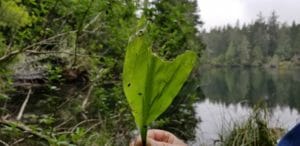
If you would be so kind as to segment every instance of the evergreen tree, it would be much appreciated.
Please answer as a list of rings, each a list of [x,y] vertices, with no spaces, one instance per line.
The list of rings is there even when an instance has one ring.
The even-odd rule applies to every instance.
[[[221,64],[245,64],[243,65],[251,64],[256,66],[269,63],[272,59],[275,54],[280,61],[291,61],[294,56],[294,60],[300,52],[300,25],[293,22],[291,26],[278,22],[278,15],[273,11],[267,22],[266,23],[264,18],[262,14],[263,13],[259,13],[257,18],[254,23],[248,24],[244,24],[240,29],[238,21],[235,27],[228,25],[221,27],[217,27],[212,29],[208,32],[202,33],[205,42],[207,46],[206,53],[206,58],[211,61],[205,61]]]
[[[262,49],[258,46],[255,46],[252,52],[251,53],[251,59],[252,65],[257,66],[258,66],[262,65],[264,56],[263,55]]]
[[[279,30],[278,16],[277,15],[275,11],[274,10],[269,18],[268,22],[268,26],[267,30],[268,32],[269,44],[267,50],[267,55],[272,56],[274,55],[274,53],[278,46]]]
[[[300,52],[300,31],[298,31],[297,36],[295,38],[293,49],[293,54],[298,54],[299,56]],[[298,25],[298,29],[300,30],[300,25]]]
[[[209,32],[210,33],[203,34],[203,39],[206,43],[207,50],[210,55],[210,57],[218,57],[220,55],[225,54],[227,48],[227,44],[224,44],[226,39],[222,38],[225,36],[221,35],[224,33],[218,29],[214,29]]]
[[[226,52],[225,57],[226,63],[230,65],[237,64],[237,54],[236,47],[233,42],[230,42],[230,43]]]
[[[258,15],[258,17],[255,21],[253,25],[250,25],[248,26],[249,28],[248,36],[250,44],[250,48],[254,48],[254,47],[258,46],[263,50],[264,54],[267,54],[268,42],[267,26],[264,19],[265,19],[262,14],[261,11]]]
[[[239,54],[240,59],[240,63],[243,65],[249,65],[250,63],[250,53],[249,46],[249,42],[245,36],[241,38],[243,39],[242,40],[241,43],[239,47],[240,51],[240,56]]]
[[[291,47],[293,48],[297,47],[295,45],[297,41],[296,41],[299,30],[300,32],[299,25],[297,25],[295,21],[293,21],[291,26],[290,29],[290,37],[291,41],[290,44],[291,42]]]
[[[196,26],[203,24],[202,23],[196,14],[197,2],[196,0],[178,0],[174,1],[166,0],[160,0],[156,1],[153,1],[153,7],[149,9],[147,13],[149,18],[152,22],[152,26],[151,34],[153,38],[154,42],[153,47],[155,51],[164,56],[168,58],[172,58],[172,57],[176,56],[186,50],[193,50],[200,55],[201,51],[205,46],[201,43],[201,38],[197,29],[196,30]]]
[[[291,58],[292,56],[292,52],[291,41],[289,35],[289,30],[287,26],[285,25],[283,25],[279,31],[278,46],[275,53],[279,56],[280,56],[281,59],[286,60]]]

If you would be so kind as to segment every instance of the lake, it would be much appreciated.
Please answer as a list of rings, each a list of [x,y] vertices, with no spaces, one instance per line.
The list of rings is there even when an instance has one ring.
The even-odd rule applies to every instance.
[[[296,124],[300,117],[299,110],[300,112],[300,69],[287,70],[252,68],[206,68],[201,70],[200,85],[205,98],[195,104],[196,118],[200,118],[202,120],[197,124],[195,146],[203,144],[208,145],[213,145],[213,142],[219,139],[219,134],[228,133],[235,123],[239,123],[247,119],[251,112],[253,106],[262,101],[265,101],[269,108],[270,114],[268,120],[271,127],[279,127],[288,129]]]

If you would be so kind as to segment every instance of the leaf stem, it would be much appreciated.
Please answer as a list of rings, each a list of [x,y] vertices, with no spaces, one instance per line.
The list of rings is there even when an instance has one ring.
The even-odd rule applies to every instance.
[[[141,132],[142,146],[146,146],[147,138],[147,129],[148,131],[147,126],[143,126],[140,131]]]

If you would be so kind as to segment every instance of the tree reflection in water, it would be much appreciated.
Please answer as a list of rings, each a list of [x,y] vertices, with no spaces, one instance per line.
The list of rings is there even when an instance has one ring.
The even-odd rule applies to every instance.
[[[196,104],[196,112],[197,117],[201,117],[202,122],[198,124],[198,128],[196,136],[197,145],[201,143],[209,144],[210,142],[212,145],[214,140],[218,140],[220,134],[226,132],[238,122],[247,119],[253,106],[257,104],[258,101],[265,101],[268,105],[270,112],[269,122],[270,126],[275,127],[290,128],[297,122],[299,115],[298,111],[300,110],[300,100],[298,100],[300,93],[300,70],[296,70],[280,71],[276,69],[270,69],[268,70],[256,68],[252,69],[240,68],[215,68],[211,69],[205,69],[201,71],[200,84],[206,99]]]

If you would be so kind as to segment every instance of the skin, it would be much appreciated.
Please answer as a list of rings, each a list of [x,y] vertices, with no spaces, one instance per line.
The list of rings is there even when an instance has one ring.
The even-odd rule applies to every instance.
[[[153,129],[148,131],[147,140],[147,146],[188,146],[184,142],[171,133],[167,131],[161,130]],[[134,140],[130,145],[131,146],[142,146],[142,144],[140,136]]]

